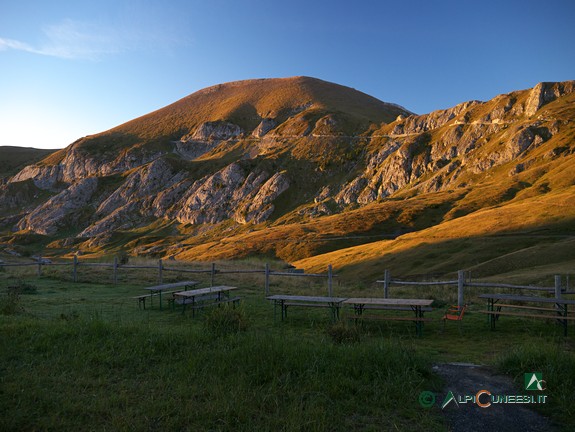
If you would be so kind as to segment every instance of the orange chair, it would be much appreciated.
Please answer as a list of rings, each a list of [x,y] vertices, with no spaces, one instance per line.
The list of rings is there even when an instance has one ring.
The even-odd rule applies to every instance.
[[[461,333],[461,324],[462,320],[467,308],[467,304],[460,307],[456,305],[453,305],[448,308],[446,312],[442,318],[443,322],[443,329],[445,329],[445,323],[447,320],[452,321],[459,321],[459,329]]]

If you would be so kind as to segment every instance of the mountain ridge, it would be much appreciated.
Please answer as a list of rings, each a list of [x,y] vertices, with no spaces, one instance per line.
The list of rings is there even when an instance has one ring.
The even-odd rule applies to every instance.
[[[81,140],[14,175],[0,191],[4,219],[0,221],[5,230],[20,230],[4,239],[14,243],[28,232],[44,235],[46,250],[95,254],[112,253],[120,249],[136,254],[191,259],[233,258],[253,254],[272,256],[313,268],[324,253],[368,243],[378,236],[398,238],[493,208],[564,190],[571,192],[575,179],[568,168],[575,154],[575,81],[538,84],[533,88],[499,95],[487,102],[472,101],[419,116],[346,87],[307,77],[232,82],[204,89],[163,108],[102,133]],[[40,201],[29,198],[49,194]]]

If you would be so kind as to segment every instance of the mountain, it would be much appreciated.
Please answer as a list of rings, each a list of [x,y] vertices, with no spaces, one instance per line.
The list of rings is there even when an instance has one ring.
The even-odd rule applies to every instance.
[[[12,176],[29,164],[38,162],[50,154],[57,150],[40,149],[23,147],[9,146],[0,146],[0,155],[2,156],[0,159],[0,178],[7,178]]]
[[[344,273],[366,277],[380,276],[383,266],[395,266],[403,275],[470,267],[485,274],[507,271],[512,262],[522,262],[518,257],[554,245],[556,250],[569,251],[575,216],[574,194],[575,81],[539,84],[532,89],[510,92],[486,102],[472,101],[424,115],[416,115],[398,105],[383,102],[353,89],[307,77],[232,82],[204,89],[166,107],[102,133],[84,138],[11,176],[0,191],[2,241],[27,248],[45,248],[43,253],[109,254],[123,249],[132,254],[195,260],[232,258],[254,254],[277,257],[311,270],[333,263]],[[558,254],[561,262],[575,260],[571,252]],[[34,246],[24,245],[32,233]]]

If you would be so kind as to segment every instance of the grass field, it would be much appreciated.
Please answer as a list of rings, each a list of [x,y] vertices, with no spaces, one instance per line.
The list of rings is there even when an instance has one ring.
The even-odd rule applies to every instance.
[[[63,270],[47,272],[40,279],[29,270],[10,270],[0,273],[0,430],[183,430],[260,431],[447,430],[440,408],[423,409],[417,399],[422,390],[441,391],[443,384],[432,372],[433,363],[458,361],[492,365],[516,379],[521,394],[523,373],[540,370],[546,378],[550,403],[541,409],[565,431],[575,427],[572,389],[575,385],[574,328],[570,325],[570,336],[564,338],[560,327],[542,320],[504,319],[494,332],[489,331],[485,316],[477,312],[485,305],[476,299],[477,290],[466,293],[470,308],[460,332],[456,324],[442,330],[441,318],[445,305],[454,301],[455,293],[446,288],[396,288],[393,296],[434,298],[438,307],[426,315],[434,320],[426,324],[423,337],[417,339],[411,322],[372,322],[356,328],[344,322],[333,327],[326,310],[294,308],[286,322],[274,321],[273,306],[264,299],[262,275],[217,275],[216,284],[238,285],[242,303],[238,311],[219,309],[196,316],[155,307],[140,311],[134,296],[144,293],[142,287],[154,284],[156,273],[139,271],[121,277],[117,286],[95,272],[74,284]],[[326,294],[325,281],[275,277],[272,281],[271,292]],[[335,285],[336,295],[378,296],[377,288]],[[207,287],[209,275],[194,275]],[[11,287],[19,287],[19,295],[10,295]]]

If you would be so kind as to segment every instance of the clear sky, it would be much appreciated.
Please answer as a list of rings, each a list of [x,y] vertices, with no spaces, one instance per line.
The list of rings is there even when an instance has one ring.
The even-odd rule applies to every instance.
[[[473,99],[487,100],[501,93],[532,87],[540,81],[561,81],[575,79],[575,0],[452,0],[373,1],[255,0],[147,0],[0,0],[0,144],[61,149],[84,135],[100,132],[162,107],[207,86],[242,79],[307,75],[351,87],[421,114]]]

